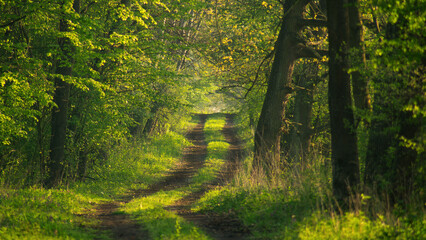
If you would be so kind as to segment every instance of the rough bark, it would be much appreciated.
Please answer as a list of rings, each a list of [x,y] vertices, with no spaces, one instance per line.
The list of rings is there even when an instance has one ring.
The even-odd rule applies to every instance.
[[[285,109],[289,96],[293,91],[291,81],[295,59],[296,60],[307,53],[306,49],[298,36],[298,34],[303,26],[300,22],[304,8],[308,4],[309,0],[302,0],[285,1],[284,8],[286,11],[282,20],[281,28],[279,34],[275,47],[275,53],[274,60],[262,109],[255,134],[255,146],[254,167],[261,167],[270,171],[272,167],[280,161],[280,140],[284,126]]]
[[[349,36],[349,25],[347,5],[347,1],[337,0],[329,0],[327,3],[327,10],[329,37],[329,51],[330,55],[329,66],[329,94],[328,98],[329,102],[331,134],[332,156],[333,193],[337,200],[346,203],[351,194],[351,191],[356,191],[359,185],[360,181],[359,165],[356,134],[355,130],[350,83],[350,77],[348,73],[348,58],[347,47]]]

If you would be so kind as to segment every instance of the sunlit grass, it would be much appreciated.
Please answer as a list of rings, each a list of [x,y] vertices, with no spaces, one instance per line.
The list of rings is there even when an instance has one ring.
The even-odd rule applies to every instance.
[[[177,215],[170,211],[165,210],[161,205],[157,207],[137,210],[131,215],[137,220],[141,221],[149,232],[152,239],[192,239],[196,240],[211,239],[204,233],[191,223],[188,222],[181,217]]]
[[[121,208],[126,214],[130,214],[132,218],[142,223],[145,228],[149,232],[152,239],[210,239],[204,233],[192,224],[170,211],[168,211],[163,207],[171,205],[183,197],[191,193],[191,187],[182,187],[184,188],[175,189],[168,191],[160,191],[150,196],[134,199]]]
[[[134,189],[145,189],[164,178],[170,170],[174,168],[182,158],[182,149],[190,144],[182,135],[171,132],[164,135],[156,137],[148,141],[132,141],[116,147],[109,152],[107,159],[95,168],[88,177],[85,182],[75,183],[57,190],[47,190],[39,188],[35,188],[20,190],[0,189],[0,239],[78,239],[109,238],[91,229],[100,223],[84,215],[94,210],[95,205],[107,201],[112,201]],[[199,191],[206,184],[214,180],[225,162],[229,144],[225,142],[221,131],[225,123],[224,115],[214,115],[207,120],[205,133],[208,153],[204,166],[195,173],[186,186],[168,191],[161,191],[146,197],[137,198],[121,206],[120,211],[143,223],[153,239],[209,239],[206,234],[190,223],[173,213],[164,209],[192,193]],[[188,126],[195,126],[198,120],[194,117]]]
[[[224,116],[220,114],[213,114],[215,115],[210,115],[205,124],[204,130],[205,134],[205,140],[208,144],[208,142],[217,141],[224,141],[225,139],[221,131],[226,122]]]
[[[29,189],[16,190],[8,189],[0,189],[0,239],[92,239],[96,236],[94,231],[89,229],[81,229],[82,226],[93,226],[98,223],[94,219],[89,219],[79,216],[85,209],[93,207],[91,199],[71,191],[61,190],[47,190],[39,188],[31,188]]]
[[[164,135],[156,137],[150,141],[143,142],[141,141],[135,141],[118,147],[112,151],[107,161],[97,169],[98,174],[93,176],[96,181],[87,181],[83,183],[74,185],[74,188],[77,192],[106,200],[110,200],[128,192],[131,189],[143,189],[164,177],[167,172],[171,169],[179,162],[182,155],[182,149],[190,144],[183,136],[172,132],[169,132]]]
[[[364,206],[358,206],[359,211],[350,212],[343,215],[336,209],[331,191],[329,169],[322,163],[326,160],[319,155],[312,155],[310,160],[279,173],[274,181],[265,181],[264,174],[253,174],[248,166],[251,159],[246,159],[246,165],[240,171],[232,184],[220,189],[208,192],[193,208],[194,211],[211,212],[228,215],[238,218],[251,232],[254,239],[426,239],[426,221],[424,209],[407,215],[398,216],[395,212],[384,212],[380,215],[372,218],[365,215],[362,210]]]
[[[142,189],[159,180],[180,161],[182,154],[182,149],[190,144],[183,136],[175,133],[171,132],[164,135],[155,137],[150,141],[135,141],[123,144],[111,150],[107,159],[101,165],[97,166],[85,182],[78,183],[55,190],[47,190],[40,188],[34,188],[18,190],[0,188],[0,239],[86,239],[101,238],[102,235],[91,230],[98,222],[83,215],[94,210],[95,205],[101,202],[113,200],[133,189]]]

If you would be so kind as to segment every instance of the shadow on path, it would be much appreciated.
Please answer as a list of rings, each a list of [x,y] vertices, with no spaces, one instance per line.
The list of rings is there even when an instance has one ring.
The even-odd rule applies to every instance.
[[[130,219],[128,215],[117,212],[120,205],[130,202],[134,198],[143,197],[147,197],[161,191],[173,190],[179,188],[189,186],[191,178],[204,166],[207,155],[207,146],[204,135],[204,125],[209,115],[203,114],[199,114],[199,123],[186,134],[187,139],[193,143],[193,145],[184,149],[182,161],[165,179],[152,185],[147,189],[139,190],[135,190],[130,194],[124,196],[119,200],[102,204],[98,206],[96,216],[101,222],[101,229],[112,231],[113,237],[115,239],[131,240],[150,239],[148,231],[144,230],[143,226]],[[210,214],[202,214],[191,212],[191,206],[207,192],[219,186],[223,186],[232,179],[235,174],[243,152],[240,141],[236,135],[236,131],[233,125],[233,115],[228,114],[226,117],[226,124],[222,131],[226,140],[230,145],[226,162],[217,176],[213,181],[202,185],[201,189],[186,196],[172,205],[164,207],[167,211],[172,211],[198,226],[215,239],[243,239],[249,235],[249,231],[237,220],[227,216]]]
[[[226,161],[220,172],[217,173],[217,177],[212,182],[204,184],[200,190],[192,193],[179,200],[174,204],[166,207],[167,210],[173,211],[187,220],[192,222],[203,230],[215,239],[243,239],[249,236],[249,230],[244,226],[238,220],[228,216],[213,214],[214,213],[205,214],[195,213],[191,211],[191,205],[201,198],[205,193],[217,187],[226,185],[231,180],[232,180],[242,159],[243,151],[241,142],[237,136],[233,121],[233,115],[227,113],[226,118],[226,124],[222,130],[226,141],[230,144]]]

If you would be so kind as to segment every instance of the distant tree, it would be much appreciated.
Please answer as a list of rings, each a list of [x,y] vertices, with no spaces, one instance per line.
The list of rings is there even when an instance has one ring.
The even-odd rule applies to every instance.
[[[366,70],[365,69],[366,60],[364,44],[364,37],[363,28],[360,11],[359,10],[359,0],[348,0],[347,6],[348,10],[349,30],[349,34],[350,36],[348,41],[349,49],[350,68],[351,68],[350,74],[353,88],[353,92],[354,104],[356,108],[362,111],[367,111],[367,112],[371,110],[371,103],[369,90],[368,83],[368,78],[361,72]]]

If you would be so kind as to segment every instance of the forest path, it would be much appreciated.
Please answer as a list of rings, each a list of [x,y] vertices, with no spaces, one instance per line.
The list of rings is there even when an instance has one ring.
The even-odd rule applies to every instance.
[[[201,198],[205,193],[219,186],[223,186],[234,177],[241,159],[243,151],[241,142],[237,136],[233,121],[233,115],[227,113],[226,118],[226,124],[222,130],[225,139],[229,144],[228,152],[225,163],[221,170],[216,174],[216,178],[212,181],[204,184],[201,189],[188,195],[171,205],[165,208],[176,213],[184,218],[188,221],[192,222],[209,234],[212,238],[224,240],[229,239],[243,239],[248,236],[249,232],[239,221],[228,216],[212,214],[214,213],[204,214],[198,213],[191,211],[191,205]],[[202,161],[201,157],[200,159],[194,159],[194,161]],[[192,141],[189,135],[188,140]],[[184,154],[184,159],[186,158],[186,154]],[[187,157],[192,158],[192,156]]]
[[[160,191],[169,191],[190,185],[191,178],[204,166],[207,154],[207,145],[204,135],[204,125],[209,116],[205,114],[198,114],[199,120],[198,124],[187,133],[186,138],[194,144],[184,149],[182,162],[166,177],[161,181],[152,185],[147,189],[135,190],[130,194],[124,196],[119,200],[102,204],[98,206],[97,213],[95,217],[101,221],[101,229],[111,231],[113,239],[137,240],[138,239],[151,239],[147,230],[144,230],[143,226],[132,220],[125,214],[120,214],[119,207],[129,202],[133,199],[138,198],[148,197]],[[164,206],[164,209],[175,213],[192,223],[201,229],[214,239],[244,239],[248,234],[248,230],[237,220],[227,216],[212,214],[202,214],[191,211],[191,206],[207,192],[219,186],[225,185],[228,181],[232,179],[236,171],[243,152],[240,141],[236,135],[236,131],[233,124],[233,115],[227,113],[226,118],[226,124],[222,130],[226,142],[230,143],[226,161],[220,171],[216,173],[216,177],[213,181],[203,184],[200,189],[185,196],[181,199],[171,205]]]

